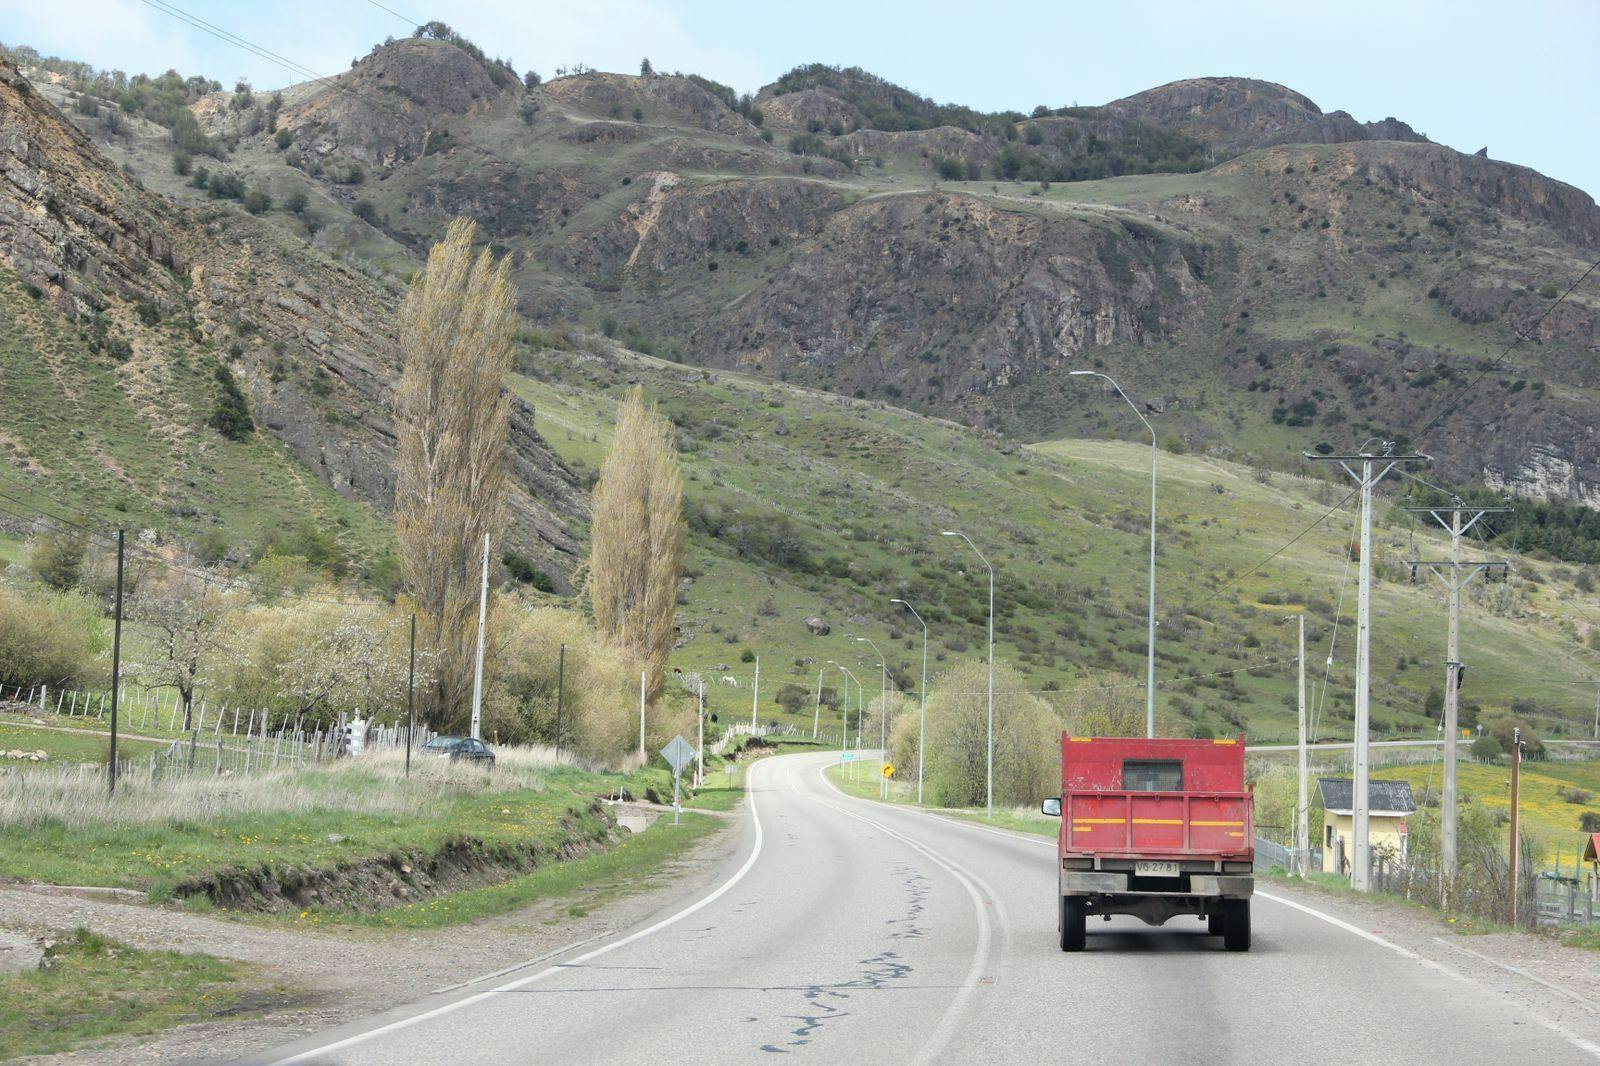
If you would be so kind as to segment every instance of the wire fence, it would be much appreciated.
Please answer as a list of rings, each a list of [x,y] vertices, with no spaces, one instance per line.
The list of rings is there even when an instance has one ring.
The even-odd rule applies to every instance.
[[[165,743],[144,756],[116,759],[117,776],[146,775],[150,783],[204,775],[243,775],[325,761],[368,749],[404,748],[408,732],[404,724],[377,722],[341,713],[328,720],[298,717],[265,708],[219,705],[214,711],[206,701],[184,703],[174,692],[169,703],[163,691],[126,686],[118,697],[119,735],[133,741]],[[58,689],[39,684],[25,689],[18,685],[9,695],[0,688],[0,701],[36,714],[109,726],[111,692]],[[105,773],[108,764],[55,763],[46,771],[63,779]],[[419,723],[412,742],[418,748],[437,735],[426,723]]]

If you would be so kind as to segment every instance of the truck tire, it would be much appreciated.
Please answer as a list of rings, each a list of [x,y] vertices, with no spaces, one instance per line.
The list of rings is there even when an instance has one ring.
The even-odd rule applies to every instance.
[[[1247,898],[1242,900],[1226,900],[1225,905],[1223,929],[1224,946],[1226,950],[1236,952],[1248,951],[1250,947],[1251,935],[1250,902]]]
[[[1222,911],[1218,910],[1208,914],[1206,919],[1208,935],[1218,936],[1223,935],[1225,926],[1225,916]]]
[[[1086,918],[1085,901],[1082,897],[1062,896],[1059,917],[1061,950],[1068,952],[1082,951],[1086,943]]]

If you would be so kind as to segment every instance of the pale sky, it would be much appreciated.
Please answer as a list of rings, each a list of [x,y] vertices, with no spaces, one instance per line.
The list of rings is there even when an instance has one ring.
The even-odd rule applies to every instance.
[[[336,73],[387,35],[404,36],[417,21],[438,15],[486,50],[544,74],[579,61],[600,69],[633,72],[646,54],[658,69],[700,73],[750,91],[796,65],[814,61],[860,66],[927,96],[989,110],[1100,103],[1183,77],[1239,75],[1280,82],[1306,94],[1326,111],[1343,109],[1364,122],[1393,115],[1436,140],[1470,153],[1487,144],[1493,157],[1531,166],[1597,195],[1600,184],[1600,0],[1459,0],[1440,3],[1352,0],[1337,5],[1146,0],[1134,6],[1112,3],[919,0],[808,0],[782,5],[741,0],[455,0],[443,12],[415,0],[65,0],[0,0],[0,40],[128,71],[201,73],[229,84],[243,76],[262,89],[300,80],[271,62],[181,22],[161,6],[185,12],[322,73]]]

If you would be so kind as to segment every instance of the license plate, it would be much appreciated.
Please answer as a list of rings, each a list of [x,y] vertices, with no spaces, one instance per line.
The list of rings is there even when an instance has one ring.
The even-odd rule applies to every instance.
[[[1180,872],[1178,862],[1136,862],[1134,872],[1136,876],[1153,877],[1178,877]]]

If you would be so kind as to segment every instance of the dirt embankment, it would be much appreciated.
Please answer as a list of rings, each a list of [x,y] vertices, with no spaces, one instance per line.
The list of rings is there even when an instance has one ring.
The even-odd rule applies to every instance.
[[[604,803],[594,799],[586,813],[597,819],[602,829],[573,816],[562,820],[558,837],[552,842],[510,844],[466,836],[451,839],[429,852],[415,847],[328,868],[264,865],[249,869],[225,868],[179,883],[173,895],[182,899],[204,897],[217,907],[234,911],[279,912],[309,907],[346,907],[361,911],[375,911],[510,879],[550,863],[570,860],[607,848],[621,831]]]

